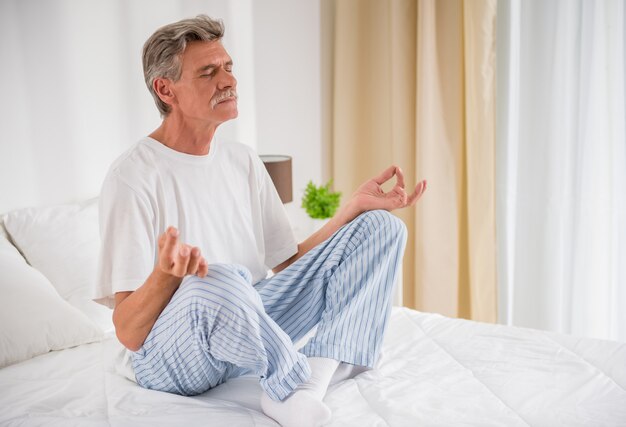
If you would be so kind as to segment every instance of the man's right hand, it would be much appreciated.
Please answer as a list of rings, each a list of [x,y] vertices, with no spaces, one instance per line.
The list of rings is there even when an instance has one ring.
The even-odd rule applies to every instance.
[[[208,274],[208,264],[202,256],[199,248],[188,245],[179,241],[179,232],[175,227],[170,227],[158,238],[158,261],[153,271],[143,284],[136,291],[120,292],[115,293],[115,308],[113,314],[113,321],[118,339],[124,346],[132,351],[137,351],[143,344],[159,316],[165,308],[186,275],[196,275],[202,278]]]
[[[206,261],[202,256],[200,249],[178,241],[179,231],[174,227],[170,226],[158,239],[158,267],[164,273],[175,277],[182,278],[187,275],[195,275],[202,278],[208,274],[208,265]]]

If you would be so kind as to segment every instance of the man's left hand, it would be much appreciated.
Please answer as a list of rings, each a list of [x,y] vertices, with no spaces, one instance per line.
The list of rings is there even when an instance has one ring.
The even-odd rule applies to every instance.
[[[392,165],[379,175],[369,180],[360,186],[353,195],[349,203],[357,215],[363,212],[376,209],[383,209],[389,211],[414,205],[427,188],[427,181],[423,180],[418,183],[411,194],[407,194],[405,190],[404,176],[399,166]],[[396,175],[396,185],[388,192],[383,192],[382,185]]]

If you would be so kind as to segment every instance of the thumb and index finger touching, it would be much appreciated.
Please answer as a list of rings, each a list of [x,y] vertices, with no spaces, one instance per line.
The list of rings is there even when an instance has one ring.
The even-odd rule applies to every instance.
[[[404,173],[400,167],[396,165],[391,165],[380,174],[372,179],[379,185],[381,185],[388,181],[395,175],[397,180],[395,187],[400,187],[398,188],[405,189],[405,184]],[[412,194],[408,195],[407,201],[407,205],[413,205],[421,195],[426,190],[427,186],[427,180],[422,180],[416,185],[415,189]]]
[[[395,175],[397,180],[396,185],[404,189],[404,176],[402,171],[397,165],[392,165],[385,169],[382,173],[372,179],[379,185],[381,185],[388,181]]]

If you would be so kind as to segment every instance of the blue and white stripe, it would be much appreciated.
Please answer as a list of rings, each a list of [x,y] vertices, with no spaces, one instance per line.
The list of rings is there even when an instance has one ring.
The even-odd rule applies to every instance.
[[[356,365],[373,367],[377,359],[390,312],[392,289],[397,277],[406,240],[406,228],[400,220],[386,211],[378,210],[364,213],[284,270],[253,285],[249,271],[243,266],[232,264],[210,264],[207,277],[187,276],[159,317],[141,349],[133,355],[133,366],[138,383],[147,388],[185,395],[200,394],[232,377],[247,373],[259,374],[262,388],[274,399],[282,400],[311,375],[306,356],[325,357]],[[292,345],[317,325],[317,332],[299,352]]]

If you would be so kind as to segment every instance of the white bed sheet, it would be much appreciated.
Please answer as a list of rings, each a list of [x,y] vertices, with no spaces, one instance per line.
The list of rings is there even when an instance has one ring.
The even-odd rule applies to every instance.
[[[626,345],[614,342],[577,338],[545,332],[452,319],[402,308],[394,308],[383,349],[383,355],[376,369],[331,386],[325,400],[333,412],[332,426],[626,426]],[[47,354],[0,370],[0,425],[5,426],[197,426],[277,426],[275,422],[263,415],[258,402],[261,390],[255,378],[245,377],[230,381],[200,396],[190,398],[142,389],[116,372],[114,358],[120,347],[112,335],[105,341]]]

